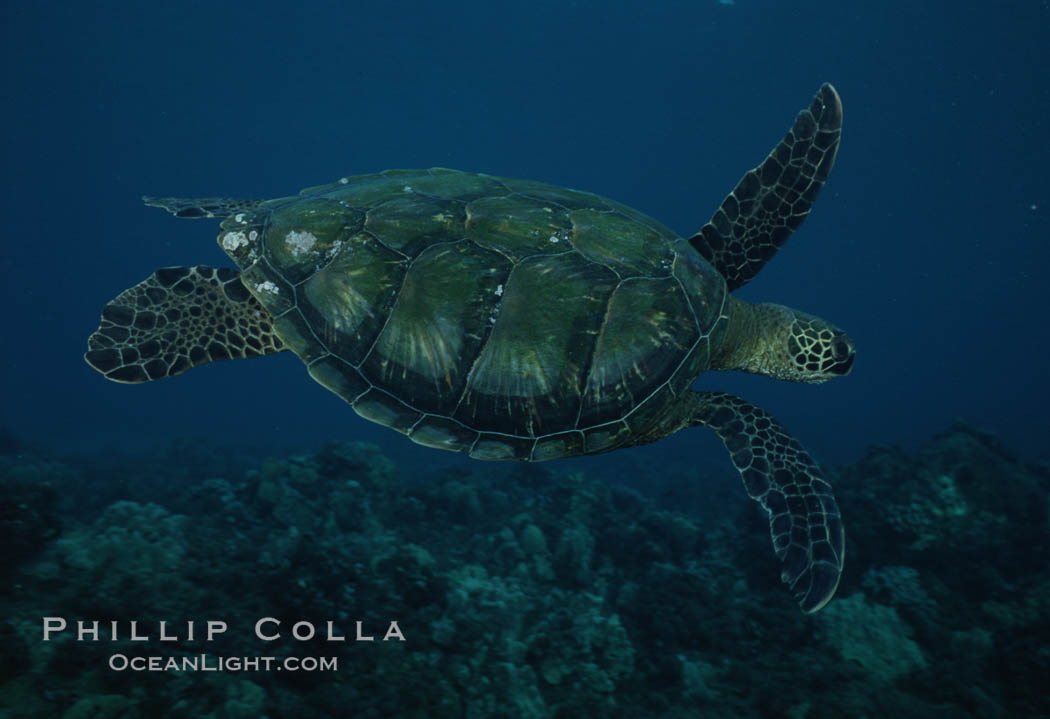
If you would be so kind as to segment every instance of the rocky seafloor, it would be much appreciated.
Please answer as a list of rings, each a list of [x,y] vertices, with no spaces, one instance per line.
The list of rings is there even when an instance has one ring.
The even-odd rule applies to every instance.
[[[828,470],[847,524],[847,568],[835,600],[815,616],[802,615],[780,584],[763,511],[744,496],[736,479],[685,478],[691,493],[647,483],[645,491],[549,466],[519,465],[496,472],[483,463],[408,479],[371,444],[329,444],[310,454],[258,462],[194,444],[139,458],[62,459],[0,436],[0,603],[0,717],[104,718],[523,717],[997,717],[1050,716],[1050,467],[1023,462],[988,435],[960,423],[914,451],[875,447],[857,464]],[[111,669],[112,657],[200,658],[220,657],[334,657],[338,671],[143,671]],[[76,620],[99,621],[99,640],[77,639]],[[68,628],[43,641],[44,617],[65,618]],[[292,636],[295,622],[310,622],[315,637],[302,642]],[[229,629],[206,641],[206,621],[224,621]],[[265,617],[264,634],[282,637],[264,642],[253,628]],[[147,641],[131,640],[130,620]]]

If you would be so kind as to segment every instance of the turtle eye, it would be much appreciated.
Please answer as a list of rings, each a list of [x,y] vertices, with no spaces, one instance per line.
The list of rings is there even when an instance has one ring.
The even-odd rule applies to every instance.
[[[851,355],[851,350],[849,342],[842,336],[836,336],[832,342],[832,350],[834,359],[840,362],[844,361]]]

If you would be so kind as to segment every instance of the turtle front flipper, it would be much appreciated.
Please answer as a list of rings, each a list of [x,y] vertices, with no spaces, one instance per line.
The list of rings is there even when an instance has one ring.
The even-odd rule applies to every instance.
[[[844,533],[839,510],[830,485],[823,477],[820,469],[800,444],[768,413],[733,395],[715,392],[694,393],[698,404],[691,423],[715,429],[725,444],[751,498],[759,502],[768,511],[775,554],[783,562],[782,580],[788,585],[804,612],[811,613],[819,610],[831,599],[838,585],[844,561]]]
[[[231,216],[238,212],[250,211],[258,207],[262,201],[227,198],[183,198],[143,196],[142,200],[148,206],[161,208],[180,218],[214,218]]]
[[[176,375],[207,362],[272,354],[284,350],[281,340],[274,335],[270,315],[244,287],[236,270],[196,266],[161,268],[145,280],[121,293],[103,308],[100,326],[88,339],[87,363],[111,380],[128,383],[139,383]]]
[[[689,240],[693,247],[721,273],[731,291],[749,282],[803,222],[832,168],[840,141],[842,124],[842,105],[838,94],[830,84],[823,84],[809,107],[798,114],[792,128],[759,166],[747,172],[705,226]]]

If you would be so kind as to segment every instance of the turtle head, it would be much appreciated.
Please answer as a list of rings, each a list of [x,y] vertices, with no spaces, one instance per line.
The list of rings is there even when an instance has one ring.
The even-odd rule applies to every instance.
[[[786,355],[791,368],[786,379],[811,383],[820,383],[837,376],[845,376],[851,371],[855,355],[854,341],[839,328],[820,318],[801,312],[785,308],[792,316],[786,339]]]
[[[730,296],[729,321],[721,352],[712,360],[712,368],[748,371],[762,374],[779,379],[808,383],[820,383],[837,376],[847,375],[851,371],[855,355],[854,342],[845,332],[823,319],[781,305],[769,303],[751,304]]]

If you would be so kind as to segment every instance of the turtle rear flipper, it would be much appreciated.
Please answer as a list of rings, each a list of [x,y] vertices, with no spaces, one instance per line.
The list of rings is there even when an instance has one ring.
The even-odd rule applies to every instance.
[[[819,90],[810,107],[799,112],[792,128],[759,166],[747,172],[710,220],[688,242],[721,273],[731,291],[749,282],[803,222],[833,166],[840,140],[843,116],[841,100],[831,84],[824,84]]]
[[[804,612],[811,613],[819,610],[831,599],[838,585],[844,561],[844,533],[839,510],[830,485],[823,477],[820,469],[799,443],[768,413],[733,395],[715,392],[694,393],[698,403],[692,422],[715,430],[727,447],[749,495],[767,509],[775,553],[784,565],[781,578],[788,585]]]
[[[250,211],[258,207],[263,202],[258,200],[248,200],[229,198],[186,198],[143,196],[142,200],[148,206],[161,208],[180,218],[217,218],[230,216],[238,212]]]
[[[143,281],[121,293],[103,308],[100,326],[88,339],[89,349],[85,356],[87,363],[111,380],[128,383],[139,383],[176,375],[206,362],[271,354],[284,350],[282,343],[273,333],[271,316],[245,288],[236,270],[196,266],[162,268]]]

